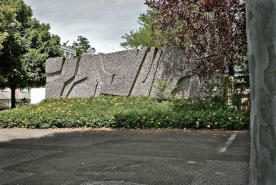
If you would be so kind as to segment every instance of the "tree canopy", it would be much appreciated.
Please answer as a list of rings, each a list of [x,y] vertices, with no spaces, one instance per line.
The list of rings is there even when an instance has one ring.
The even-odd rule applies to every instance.
[[[15,9],[11,7],[4,4],[1,4],[0,7],[0,55],[1,53],[1,49],[2,51],[3,47],[2,43],[6,40],[9,35],[9,31],[10,32],[13,25],[12,24],[15,20],[15,15],[16,17],[15,10]],[[0,84],[3,83],[7,82],[7,79],[4,78],[3,72],[0,67]]]
[[[11,24],[14,23],[16,14],[15,13],[15,9],[7,5],[1,3],[0,8],[0,53],[3,47],[2,43],[6,40],[9,35],[9,33],[13,25]]]
[[[184,49],[187,51],[187,55],[189,58],[193,54],[195,54],[201,59],[199,65],[203,74],[211,74],[215,71],[219,70],[223,73],[227,67],[230,75],[234,76],[234,65],[244,61],[247,51],[246,31],[245,4],[239,0],[220,0],[214,1],[204,0],[200,1],[180,0],[146,0],[146,4],[155,11],[152,15],[156,21],[154,22],[152,27],[153,31],[158,30],[163,34],[154,35],[157,40],[164,40],[161,45],[172,46]]]
[[[3,76],[7,81],[0,83],[0,88],[4,88],[8,87],[14,90],[17,88],[22,88],[38,86],[42,86],[46,84],[45,65],[46,58],[61,56],[60,45],[60,38],[55,35],[51,35],[50,31],[50,25],[48,24],[41,23],[36,19],[31,17],[33,16],[31,7],[26,5],[23,0],[1,0],[1,7],[5,7],[14,11],[15,13],[15,19],[10,20],[5,19],[0,22],[13,22],[15,26],[8,29],[8,34],[6,34],[2,31],[0,32],[5,34],[5,39],[2,43],[2,48],[0,56],[0,69],[3,73]]]
[[[125,35],[121,37],[126,40],[125,41],[121,43],[121,46],[127,49],[139,48],[146,47],[150,48],[151,47],[155,47],[161,49],[161,43],[153,36],[160,34],[160,31],[158,30],[153,31],[152,28],[154,21],[154,17],[152,16],[153,12],[153,11],[149,9],[146,14],[141,14],[138,21],[140,27],[138,30],[134,31],[132,29],[129,34],[125,34]]]
[[[85,54],[92,54],[96,52],[95,48],[93,47],[91,47],[90,42],[86,37],[82,36],[78,36],[78,39],[75,41],[73,41],[73,45],[71,47],[70,45],[68,46],[69,41],[68,41],[64,43],[63,44],[63,45],[76,50],[76,54],[77,56],[81,56]]]

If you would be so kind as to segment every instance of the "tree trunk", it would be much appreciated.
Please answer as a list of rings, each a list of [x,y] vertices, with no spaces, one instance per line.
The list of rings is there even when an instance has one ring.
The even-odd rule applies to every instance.
[[[14,108],[16,108],[16,100],[15,93],[16,89],[17,88],[13,87],[11,89],[11,106],[12,110]]]
[[[232,105],[234,92],[235,89],[234,88],[235,83],[234,80],[235,71],[234,67],[234,63],[232,59],[229,59],[228,61],[229,65],[228,68],[228,72],[230,83],[228,87],[229,94],[227,95],[229,96],[228,100],[228,104],[231,105]]]
[[[231,61],[228,67],[228,72],[229,76],[234,76],[235,75],[235,71],[233,62]]]
[[[249,181],[250,185],[276,185],[276,165],[275,161],[276,157],[276,4],[275,0],[247,0],[246,4],[247,8],[247,26],[248,48],[248,54],[250,70],[251,112],[251,147],[250,170],[250,177]]]

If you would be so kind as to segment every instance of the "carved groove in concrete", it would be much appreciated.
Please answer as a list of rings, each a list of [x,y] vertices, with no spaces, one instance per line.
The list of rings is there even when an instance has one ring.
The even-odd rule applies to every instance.
[[[58,79],[61,74],[62,69],[64,62],[64,58],[60,57],[58,58],[52,59],[48,59],[46,62],[46,69],[47,77],[46,81],[47,83],[51,81],[53,81],[57,79]]]
[[[155,48],[144,48],[140,50],[136,49],[104,54],[86,55],[80,58],[77,57],[64,60],[63,58],[49,59],[46,63],[47,82],[46,87],[46,98],[73,97],[87,97],[103,95],[141,96],[155,96],[157,89],[153,87],[153,83],[158,87],[157,79],[163,79],[167,80],[168,84],[179,85],[179,89],[181,89],[187,98],[197,96],[197,92],[201,84],[199,77],[191,74],[191,73],[195,66],[187,60],[184,51],[173,48],[168,48],[163,51],[159,51]],[[189,83],[183,83],[182,82],[185,77],[189,78]],[[189,84],[189,87],[181,87],[187,85]]]
[[[67,89],[66,89],[76,74],[77,66],[79,59],[80,58],[71,58],[66,60],[62,68],[62,71],[60,76],[56,79],[47,83],[46,86],[46,94],[47,98],[57,98],[62,96]],[[48,65],[47,63],[52,60],[48,60],[46,64],[46,66]]]

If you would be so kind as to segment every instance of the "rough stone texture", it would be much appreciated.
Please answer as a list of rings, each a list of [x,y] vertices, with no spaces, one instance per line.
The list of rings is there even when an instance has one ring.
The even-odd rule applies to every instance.
[[[147,48],[145,48],[137,52],[137,50],[125,51],[108,54],[101,54],[100,58],[103,68],[100,67],[100,72],[103,83],[101,90],[101,94],[129,96],[140,70],[146,56]]]
[[[46,98],[57,98],[63,95],[64,93],[64,91],[68,91],[68,87],[70,86],[70,82],[74,79],[77,69],[79,60],[79,58],[75,57],[77,58],[72,58],[66,59],[62,69],[61,75],[56,79],[53,81],[48,82],[46,85]],[[51,61],[52,60],[48,60],[47,62]],[[54,58],[53,60],[55,60]]]
[[[142,92],[144,96],[146,96],[150,95],[153,87],[154,79],[156,78],[156,74],[160,59],[162,55],[162,51],[158,51],[153,62],[151,69],[147,77],[144,81],[144,87],[143,92]]]
[[[276,157],[276,90],[276,34],[276,2],[271,0],[265,0],[261,1],[257,0],[247,1],[247,29],[248,45],[249,47],[248,52],[250,69],[251,101],[251,148],[250,171],[250,176],[249,180],[251,185],[262,185],[260,184],[272,185],[276,184],[276,165],[275,161]]]
[[[156,88],[153,88],[153,84],[158,87],[157,79],[167,80],[168,86],[173,86],[178,85],[178,88],[173,91],[168,89],[168,93],[175,93],[177,96],[186,98],[200,96],[198,94],[202,79],[197,76],[193,76],[192,72],[196,66],[195,62],[191,62],[186,58],[185,51],[173,48],[168,48],[163,51],[159,51],[155,48],[144,48],[140,50],[136,49],[105,54],[87,55],[80,58],[73,58],[64,60],[63,58],[59,58],[47,60],[46,67],[47,76],[46,93],[46,98],[71,97],[86,97],[102,95],[141,96],[155,96],[156,92]]]
[[[51,73],[60,72],[62,69],[63,64],[64,60],[65,59],[61,57],[57,57],[59,58],[49,59],[46,61],[46,73]]]
[[[196,66],[196,61],[190,62],[187,58],[184,50],[180,50],[175,48],[170,47],[165,49],[163,53],[157,70],[155,79],[154,84],[155,87],[151,91],[151,96],[155,96],[157,90],[158,84],[157,80],[164,79],[167,81],[168,86],[173,87],[166,93],[174,93],[178,95],[176,96],[181,96],[187,98],[193,97],[200,96],[200,94],[198,94],[201,83],[200,77],[192,75],[192,73]],[[173,88],[177,86],[174,90]]]
[[[46,61],[46,65],[47,81],[45,82],[49,83],[47,82],[53,81],[57,79],[58,79],[61,74],[62,68],[64,62],[64,58],[60,57],[59,58],[49,59]]]
[[[187,98],[191,97],[195,97],[198,96],[198,92],[200,91],[199,84],[200,80],[198,76],[194,75],[192,76],[188,76],[181,78],[177,84],[177,88],[175,89],[176,97]]]
[[[79,64],[79,68],[76,76],[70,87],[69,93],[64,96],[75,97],[86,97],[95,96],[100,83],[101,83],[101,79],[98,67],[99,56],[97,55],[87,55],[83,57],[82,57]]]
[[[151,48],[150,52],[147,52],[147,55],[137,79],[132,91],[131,95],[135,96],[139,96],[143,95],[145,96],[149,96],[149,92],[151,88],[152,82],[146,81],[147,79],[153,77],[148,75],[153,75],[154,77],[154,73],[150,74],[151,68],[154,67],[153,64],[155,57],[156,52],[155,48]]]
[[[152,88],[150,92],[150,96],[155,96],[157,92],[158,83],[157,80],[163,79],[164,67],[165,67],[162,58],[164,55],[163,53],[161,57],[159,60],[160,60],[155,73],[155,77],[153,83]]]
[[[123,95],[128,96],[130,92],[135,79],[139,69],[141,64],[144,60],[140,58],[142,52],[142,54],[146,52],[146,50],[139,51],[135,50],[130,50],[132,51],[126,51],[118,52],[107,54],[100,54],[101,67],[99,64],[100,73],[103,84],[101,90],[101,94],[116,95]],[[136,74],[132,74],[137,70]]]

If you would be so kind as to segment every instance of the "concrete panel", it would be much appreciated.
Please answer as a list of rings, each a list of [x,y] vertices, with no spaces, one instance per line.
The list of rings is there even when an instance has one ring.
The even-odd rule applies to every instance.
[[[64,64],[63,67],[60,77],[53,81],[47,83],[46,86],[46,98],[58,98],[62,96],[65,88],[65,90],[67,90],[70,84],[66,84],[69,82],[74,78],[77,70],[79,59],[79,58],[75,57],[77,58],[72,58],[66,59]],[[67,86],[67,89],[66,88]]]
[[[191,98],[199,97],[201,96],[200,91],[201,84],[199,76],[195,75],[191,75],[193,76],[186,76],[180,79],[177,84],[177,88],[173,92],[176,98],[177,97],[184,98],[184,99]]]
[[[186,98],[198,96],[199,89],[202,83],[200,78],[193,73],[197,65],[195,61],[191,61],[187,59],[186,51],[173,48],[167,48],[163,51],[159,51],[155,48],[144,48],[140,50],[136,49],[104,54],[90,55],[86,55],[80,58],[72,58],[64,60],[63,58],[49,59],[46,64],[47,79],[46,90],[46,98],[71,97],[86,97],[103,95],[138,96],[154,96],[156,93],[156,88],[153,88],[153,84],[158,87],[157,79],[162,79],[167,81],[168,86],[179,86],[175,91],[168,90],[168,94],[175,93]],[[183,95],[179,94],[180,90]]]
[[[47,76],[46,81],[47,83],[55,80],[59,78],[61,74],[62,69],[64,62],[65,59],[63,57],[59,57],[57,58],[52,58],[47,60],[46,63],[46,72]]]
[[[146,92],[149,92],[151,88],[151,83],[149,86],[148,83],[145,83],[150,74],[151,69],[155,58],[156,52],[157,51],[155,48],[151,48],[150,52],[147,52],[146,58],[142,66],[139,74],[135,84],[132,91],[131,95],[136,96],[144,95],[146,96],[150,94]]]
[[[162,79],[167,81],[167,86],[169,87],[175,87],[180,85],[181,90],[183,95],[187,98],[191,97],[190,95],[197,93],[196,92],[199,88],[200,84],[200,80],[198,80],[196,76],[190,79],[189,83],[184,83],[191,85],[188,87],[181,87],[181,84],[184,78],[188,77],[193,75],[193,72],[196,66],[196,61],[191,61],[187,58],[186,51],[175,48],[170,47],[165,49],[161,57],[157,70],[154,83],[154,87],[153,87],[150,95],[154,97],[157,91],[156,86],[158,86],[157,80],[158,80]],[[165,93],[170,94],[174,92],[172,88]],[[192,86],[193,88],[189,87]]]
[[[46,63],[46,73],[53,73],[60,72],[62,69],[63,64],[64,60],[64,58],[63,57],[60,57],[56,58],[52,58],[47,60]]]
[[[157,68],[159,64],[160,59],[162,55],[162,51],[159,50],[156,54],[156,55],[150,70],[148,76],[144,79],[142,95],[145,96],[150,96],[154,80],[156,76]]]
[[[115,95],[119,95],[126,96],[130,95],[132,89],[140,70],[141,66],[144,61],[147,52],[147,47],[139,51],[135,50],[119,52],[108,54],[100,54],[101,64],[99,64],[100,73],[103,84],[100,94]],[[110,69],[112,65],[114,69]]]
[[[101,78],[100,73],[98,67],[99,59],[100,61],[99,55],[86,55],[80,59],[79,68],[76,76],[71,86],[71,90],[70,91],[66,96],[73,97],[89,97],[94,96],[99,93],[99,87],[101,83]]]

